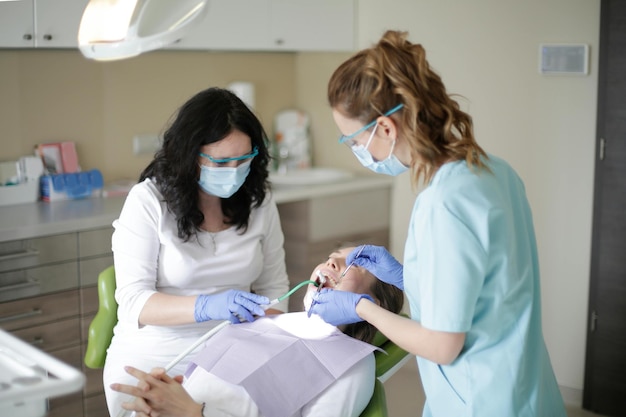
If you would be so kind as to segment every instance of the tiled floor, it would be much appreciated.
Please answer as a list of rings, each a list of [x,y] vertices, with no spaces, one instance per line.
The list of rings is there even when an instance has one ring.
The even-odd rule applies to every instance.
[[[388,411],[390,417],[417,417],[421,416],[424,400],[424,395],[419,377],[415,360],[410,360],[395,374],[385,383],[385,389],[387,400]],[[577,407],[567,406],[568,417],[603,417]]]

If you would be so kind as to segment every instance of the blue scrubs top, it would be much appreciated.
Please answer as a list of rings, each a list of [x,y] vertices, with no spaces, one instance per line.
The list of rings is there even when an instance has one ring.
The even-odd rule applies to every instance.
[[[441,167],[427,188],[420,193],[414,205],[405,250],[404,269],[405,291],[410,304],[412,318],[431,330],[466,333],[465,344],[458,358],[451,365],[440,365],[418,357],[418,365],[426,396],[423,416],[449,417],[492,416],[535,417],[539,416],[566,417],[564,405],[551,365],[542,334],[538,256],[532,218],[522,181],[506,162],[491,155],[485,161],[491,172],[476,168],[470,169],[464,161],[448,163]]]

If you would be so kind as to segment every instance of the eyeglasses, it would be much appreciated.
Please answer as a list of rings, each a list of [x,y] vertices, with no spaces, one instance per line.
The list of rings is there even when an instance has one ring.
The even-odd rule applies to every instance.
[[[235,157],[217,159],[207,154],[200,152],[199,153],[200,156],[205,158],[216,164],[224,164],[233,161],[239,161],[253,158],[258,155],[258,147],[255,146],[251,152],[247,154]]]
[[[364,126],[360,129],[353,133],[349,135],[341,135],[339,138],[339,143],[345,143],[348,147],[352,148],[356,143],[354,138],[363,132],[367,130],[376,124],[377,120],[375,120],[370,123]],[[402,108],[404,104],[399,104],[384,114],[383,116],[388,116],[394,113]]]

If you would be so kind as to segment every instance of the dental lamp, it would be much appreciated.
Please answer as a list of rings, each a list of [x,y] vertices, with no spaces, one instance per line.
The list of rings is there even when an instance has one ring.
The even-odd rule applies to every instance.
[[[203,19],[208,8],[208,0],[90,0],[85,9],[79,26],[78,37],[79,50],[86,58],[102,61],[125,59],[153,50],[178,41]]]

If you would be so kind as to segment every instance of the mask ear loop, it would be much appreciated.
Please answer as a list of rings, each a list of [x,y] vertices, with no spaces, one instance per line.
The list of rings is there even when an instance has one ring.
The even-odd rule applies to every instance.
[[[366,151],[372,141],[376,131],[377,127],[378,127],[378,123],[377,122],[364,148]],[[393,140],[390,151],[388,155],[385,159],[386,159],[390,158],[393,153],[393,151],[395,147],[396,140],[394,138]]]
[[[394,139],[392,143],[389,155],[388,154],[387,159],[391,157],[393,153],[393,151],[395,147],[396,140]]]
[[[378,123],[376,123],[372,132],[370,135],[368,140],[364,148],[366,150],[367,150],[369,146],[373,139],[375,133],[378,126]]]

